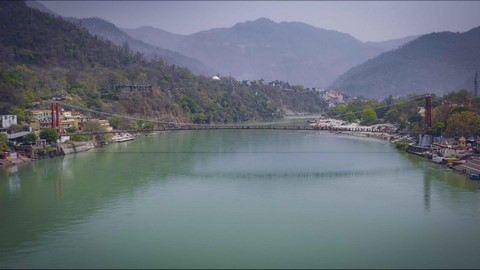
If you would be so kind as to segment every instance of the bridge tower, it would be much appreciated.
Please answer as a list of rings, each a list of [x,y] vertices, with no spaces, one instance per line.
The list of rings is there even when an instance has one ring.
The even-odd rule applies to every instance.
[[[56,129],[58,133],[59,137],[61,133],[61,126],[60,111],[59,104],[57,103],[53,103],[52,101],[51,106],[51,128]]]
[[[55,105],[52,101],[51,108],[51,128],[54,129],[56,128],[56,121],[55,116],[56,118],[55,109]]]
[[[430,132],[432,126],[431,113],[431,96],[429,95],[428,94],[425,98],[425,118],[424,133],[427,134]]]
[[[61,135],[61,123],[60,112],[60,108],[58,103],[56,103],[56,119],[57,131],[60,138]]]

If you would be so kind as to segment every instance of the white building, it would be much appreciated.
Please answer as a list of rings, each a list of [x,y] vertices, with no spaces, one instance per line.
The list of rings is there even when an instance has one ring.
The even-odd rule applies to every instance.
[[[1,124],[0,128],[4,129],[8,128],[13,125],[16,125],[17,123],[17,115],[0,115],[1,119]]]

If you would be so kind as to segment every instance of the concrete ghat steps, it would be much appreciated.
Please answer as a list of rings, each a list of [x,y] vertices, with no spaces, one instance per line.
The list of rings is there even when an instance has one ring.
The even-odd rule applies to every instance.
[[[480,160],[476,159],[468,159],[466,163],[457,165],[453,167],[455,170],[467,173],[468,174],[476,173],[474,174],[480,174]]]

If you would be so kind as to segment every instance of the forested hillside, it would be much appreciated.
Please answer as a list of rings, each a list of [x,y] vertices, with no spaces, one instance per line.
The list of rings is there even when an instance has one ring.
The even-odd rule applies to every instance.
[[[201,123],[234,121],[271,118],[282,114],[284,110],[314,112],[322,111],[325,105],[316,92],[303,90],[303,87],[292,86],[284,82],[279,82],[283,87],[263,85],[243,86],[238,82],[230,78],[223,78],[218,81],[202,76],[196,76],[188,69],[165,64],[161,59],[148,61],[139,53],[132,53],[127,46],[119,46],[91,35],[85,30],[67,21],[27,7],[24,2],[0,2],[0,23],[2,31],[0,38],[0,114],[15,113],[22,115],[23,110],[55,96],[67,95],[67,102],[80,106],[106,111],[162,120],[170,120]],[[124,91],[118,85],[152,85],[152,91]]]
[[[187,68],[196,74],[200,74],[208,76],[212,76],[219,72],[216,71],[195,59],[190,58],[173,51],[154,46],[137,39],[131,37],[118,28],[113,24],[98,18],[88,18],[82,19],[72,18],[68,18],[68,20],[85,29],[91,34],[113,42],[115,44],[120,46],[127,45],[133,51],[142,53],[147,60],[161,58],[165,63]]]
[[[400,48],[383,54],[351,69],[342,75],[329,87],[353,95],[381,98],[391,95],[397,95],[401,96],[411,93],[429,92],[439,94],[464,88],[472,90],[475,72],[480,71],[480,26],[464,33],[441,32],[424,35]]]

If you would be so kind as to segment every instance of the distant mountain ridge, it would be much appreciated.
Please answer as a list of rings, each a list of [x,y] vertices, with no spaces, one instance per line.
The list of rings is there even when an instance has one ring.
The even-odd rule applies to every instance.
[[[253,84],[249,86],[227,77],[216,80],[203,76],[196,76],[187,68],[170,65],[159,59],[148,61],[140,53],[131,51],[127,45],[119,46],[110,41],[91,34],[85,29],[59,16],[49,14],[27,6],[24,1],[0,1],[0,24],[6,29],[0,36],[0,114],[16,114],[23,118],[26,114],[25,109],[47,107],[52,98],[66,95],[66,103],[85,108],[161,121],[170,123],[175,122],[205,124],[267,119],[279,117],[285,112],[301,112],[320,113],[328,106],[316,91],[307,91],[295,86],[280,82],[276,85]],[[138,128],[139,122],[124,119],[115,123],[120,129]],[[140,88],[132,87],[137,85],[146,86]]]
[[[382,53],[383,49],[368,45],[345,33],[313,27],[307,24],[296,22],[285,22],[277,23],[265,18],[261,18],[257,20],[238,23],[230,28],[217,28],[185,36],[170,34],[162,30],[141,28],[124,30],[129,34],[134,37],[161,47],[173,50],[196,59],[212,67],[225,75],[230,75],[238,79],[249,79],[282,80],[297,84],[303,84],[307,86],[325,86],[332,82],[336,77],[352,67]],[[154,34],[163,37],[155,38]]]
[[[367,97],[385,97],[389,95],[405,95],[410,93],[429,92],[440,94],[462,88],[473,89],[473,79],[475,72],[480,70],[480,26],[463,33],[441,32],[424,35],[410,42],[399,49],[387,52],[347,71],[331,84],[330,88],[348,93],[352,95],[361,95]]]
[[[121,30],[129,35],[134,38],[155,46],[171,50],[175,50],[175,45],[182,40],[186,36],[171,33],[160,29],[149,26],[144,26],[139,28],[134,29],[122,28]]]
[[[369,42],[363,43],[350,35],[331,30],[327,30],[296,22],[287,22],[277,23],[265,18],[237,24],[230,28],[217,28],[190,35],[179,35],[151,27],[146,26],[135,29],[120,29],[113,24],[99,18],[89,18],[85,19],[67,18],[87,29],[92,34],[110,40],[118,45],[128,44],[131,49],[143,53],[149,60],[158,57],[168,63],[186,67],[197,74],[210,75],[215,73],[232,76],[238,79],[253,79],[282,80],[297,84],[325,87],[348,69],[382,53],[384,51],[397,47],[415,38],[410,37],[384,42]],[[30,1],[30,6],[45,12],[52,12],[36,1]]]
[[[117,45],[123,45],[127,42],[131,49],[141,53],[148,59],[160,58],[166,62],[166,63],[188,68],[196,74],[211,76],[217,72],[197,60],[180,54],[180,53],[152,45],[136,39],[127,34],[113,24],[100,18],[74,18],[70,17],[65,19],[78,25],[86,29],[90,33],[111,41]],[[29,7],[54,16],[61,16],[52,11],[39,2],[37,1],[25,1],[26,5]]]
[[[47,13],[54,16],[59,16],[58,14],[49,9],[39,2],[37,1],[25,1],[25,2],[28,7],[36,9],[42,12]]]
[[[421,35],[412,35],[405,37],[401,38],[378,42],[365,42],[365,44],[383,49],[383,50],[387,51],[396,49],[404,45],[413,40],[417,39]]]
[[[198,74],[206,75],[210,76],[216,73],[212,68],[205,65],[197,60],[173,51],[148,44],[142,41],[131,37],[131,36],[124,32],[113,24],[100,18],[86,18],[82,19],[74,18],[68,18],[66,19],[86,29],[90,33],[111,41],[115,44],[120,46],[127,44],[131,50],[141,52],[147,59],[162,58],[166,63],[189,68],[193,73]]]

